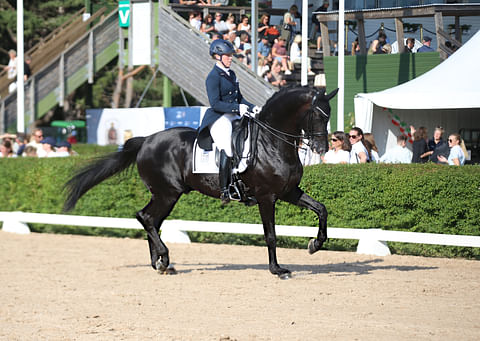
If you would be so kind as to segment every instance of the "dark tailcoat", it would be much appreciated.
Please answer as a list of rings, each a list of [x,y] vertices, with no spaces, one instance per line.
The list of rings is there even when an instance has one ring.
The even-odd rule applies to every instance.
[[[201,148],[207,150],[211,150],[213,141],[210,135],[209,126],[225,113],[239,113],[239,104],[245,104],[249,106],[250,111],[253,109],[254,105],[244,99],[240,91],[239,85],[235,73],[230,69],[230,75],[215,65],[207,77],[206,82],[206,88],[209,101],[211,107],[206,111],[200,126],[198,129],[198,143]]]

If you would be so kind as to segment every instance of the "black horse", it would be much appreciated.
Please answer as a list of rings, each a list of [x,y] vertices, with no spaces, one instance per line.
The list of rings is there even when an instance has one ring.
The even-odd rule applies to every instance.
[[[319,229],[317,238],[310,241],[308,247],[310,254],[318,251],[327,238],[327,211],[324,205],[311,198],[298,187],[303,173],[303,168],[298,155],[298,149],[302,139],[308,139],[311,149],[320,153],[324,152],[328,149],[327,125],[330,115],[329,100],[337,94],[338,89],[329,94],[307,87],[298,86],[283,89],[273,95],[264,106],[254,125],[259,130],[256,139],[253,143],[256,149],[256,159],[240,177],[248,188],[248,196],[256,198],[263,223],[265,240],[268,247],[269,263],[270,272],[282,278],[290,278],[290,271],[279,266],[276,255],[275,204],[278,199],[309,209],[316,213],[319,219]],[[162,223],[168,216],[182,194],[195,190],[212,197],[219,198],[220,194],[217,174],[192,174],[192,150],[197,131],[190,128],[173,128],[145,137],[135,137],[126,142],[123,150],[105,156],[82,169],[67,182],[68,194],[64,209],[71,210],[82,195],[97,184],[137,163],[138,172],[151,194],[151,200],[143,209],[137,212],[136,217],[147,232],[152,267],[162,273],[171,271],[168,249],[160,238],[159,231]]]

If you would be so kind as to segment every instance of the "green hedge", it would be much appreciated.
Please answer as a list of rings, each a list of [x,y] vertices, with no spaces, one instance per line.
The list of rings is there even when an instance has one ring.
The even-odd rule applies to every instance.
[[[328,210],[328,226],[354,228],[378,228],[407,231],[453,234],[480,235],[480,168],[476,166],[450,167],[431,164],[423,165],[368,165],[319,165],[306,168],[301,187],[314,198],[325,204]],[[45,159],[24,158],[18,159],[0,159],[0,193],[3,199],[0,203],[0,211],[19,211],[45,213],[61,213],[64,199],[63,186],[75,170],[89,161],[89,156],[82,155],[77,157]],[[135,218],[135,213],[149,202],[149,195],[135,169],[104,182],[87,193],[78,203],[72,214],[80,215]],[[171,214],[170,219],[256,223],[261,223],[257,208],[234,203],[222,208],[219,201],[194,192],[182,197]],[[389,243],[393,252],[404,254],[455,256],[480,258],[480,249],[399,243]],[[314,213],[279,201],[276,213],[276,223],[284,225],[318,226],[317,218]],[[32,229],[38,231],[97,234],[136,237],[144,237],[143,231],[134,231],[34,225]],[[193,240],[198,241],[263,245],[263,237],[205,233],[190,233]],[[358,242],[346,240],[330,240],[325,246],[330,249],[353,250]],[[306,247],[307,238],[280,238],[279,245],[290,247]],[[101,152],[102,148],[90,150],[85,146],[82,154]]]

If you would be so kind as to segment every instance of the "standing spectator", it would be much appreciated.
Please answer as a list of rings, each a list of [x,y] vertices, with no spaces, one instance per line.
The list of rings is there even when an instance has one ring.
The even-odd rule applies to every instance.
[[[464,151],[465,147],[460,135],[458,134],[451,134],[448,140],[448,144],[450,148],[450,152],[447,160],[445,156],[439,154],[438,159],[440,163],[447,163],[450,165],[464,165],[465,161],[465,155]]]
[[[434,50],[435,49],[431,48],[431,44],[432,38],[428,36],[425,36],[423,39],[423,45],[416,51],[420,53],[423,52],[434,52]]]
[[[55,145],[56,145],[55,140],[53,137],[46,137],[41,141],[43,152],[44,150],[44,155],[40,156],[40,155],[38,152],[39,150],[37,149],[37,153],[39,157],[54,157],[56,156]]]
[[[302,64],[301,45],[302,39],[301,35],[296,35],[292,44],[290,48],[290,61],[295,64]],[[311,61],[310,57],[307,57],[307,66],[308,74],[309,76],[313,76],[316,74],[312,72],[311,67]]]
[[[385,44],[387,44],[387,37],[384,31],[382,30],[381,30],[378,35],[377,39],[373,41],[370,47],[368,54],[385,54],[385,51],[382,49]]]
[[[406,39],[406,43],[405,52],[408,53],[414,53],[415,39],[410,37]]]
[[[352,146],[350,154],[350,164],[365,163],[371,160],[367,149],[364,144],[364,137],[362,129],[357,127],[353,127],[349,134],[349,140]]]
[[[31,74],[30,63],[31,65],[31,57],[27,55],[25,56],[24,67],[24,81],[26,81],[30,78]]]
[[[211,14],[207,14],[204,18],[204,20],[201,27],[201,31],[206,34],[211,38],[212,38],[212,35],[215,30],[215,27],[213,21],[213,17]]]
[[[397,146],[390,149],[380,158],[380,162],[385,163],[411,163],[412,157],[412,152],[406,148],[407,138],[404,134],[397,136]]]
[[[438,158],[439,154],[445,157],[448,157],[449,153],[448,147],[447,143],[443,139],[444,128],[437,126],[434,131],[433,138],[428,141],[428,149],[427,156],[429,156],[429,160],[435,163],[439,163]]]
[[[316,39],[317,48],[317,52],[320,53],[321,51],[321,39],[322,39],[321,35],[320,24],[316,15],[312,15],[311,22],[312,20],[312,28],[311,32],[310,39],[314,41]],[[324,0],[322,6],[318,7],[314,12],[327,12],[329,6],[329,2],[328,0]]]
[[[378,163],[380,159],[378,152],[378,150],[374,137],[372,133],[365,133],[364,136],[364,143],[367,149],[370,153],[372,163],[373,162]]]
[[[43,139],[43,133],[42,129],[39,128],[35,129],[31,140],[27,145],[27,146],[31,146],[35,148],[36,150],[37,156],[42,157],[46,156],[45,155],[45,151],[43,149],[41,142]]]
[[[281,37],[286,39],[287,45],[289,47],[294,34],[297,32],[297,26],[296,28],[297,22],[295,21],[296,15],[297,12],[298,14],[298,9],[296,5],[292,5],[289,10],[289,11],[284,14],[283,18],[283,22],[281,32]]]
[[[17,155],[13,152],[13,148],[12,143],[9,139],[4,139],[1,144],[0,147],[0,157],[5,158],[17,157]]]
[[[291,74],[291,73],[288,67],[288,58],[285,38],[281,37],[278,39],[278,43],[274,44],[272,48],[272,56],[274,60],[274,64],[279,62],[282,66],[282,71],[284,71],[286,76]]]
[[[331,140],[331,144],[332,148],[323,156],[321,158],[323,163],[338,164],[348,164],[350,160],[350,154],[351,146],[346,134],[341,131],[335,131],[332,135]]]
[[[8,52],[10,58],[7,67],[6,65],[4,69],[7,71],[7,77],[9,80],[13,80],[13,82],[9,84],[8,91],[9,89],[9,94],[16,90],[16,83],[15,79],[17,75],[17,64],[16,51],[12,49]]]
[[[250,34],[250,29],[251,27],[249,23],[249,19],[248,16],[244,15],[242,15],[241,20],[237,27],[237,31],[244,31],[249,34]]]
[[[426,128],[422,126],[417,130],[412,126],[410,126],[411,135],[413,136],[412,155],[412,163],[426,163],[428,160],[428,147],[427,142],[428,136]]]

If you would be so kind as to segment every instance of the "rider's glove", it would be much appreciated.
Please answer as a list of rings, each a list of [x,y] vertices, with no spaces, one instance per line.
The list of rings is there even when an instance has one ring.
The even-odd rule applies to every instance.
[[[241,116],[245,116],[246,115],[248,116],[249,109],[248,105],[244,104],[239,104],[239,111]]]
[[[254,109],[253,107],[252,111],[254,115],[257,115],[261,112],[262,108],[258,106],[254,106]]]

